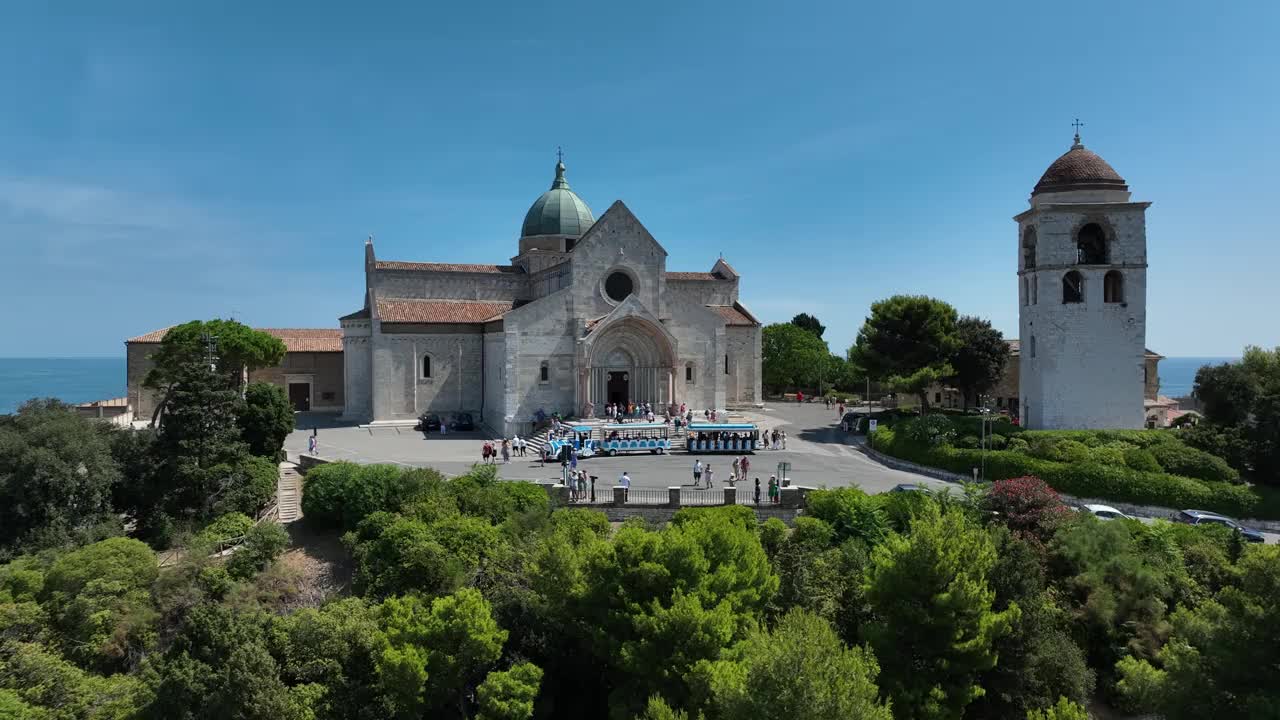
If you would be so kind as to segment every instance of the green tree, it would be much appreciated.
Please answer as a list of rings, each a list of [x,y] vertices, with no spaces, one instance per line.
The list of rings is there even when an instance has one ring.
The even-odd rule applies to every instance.
[[[248,579],[271,563],[289,546],[289,533],[277,523],[268,521],[255,525],[246,532],[243,544],[238,547],[227,562],[227,571],[234,579]]]
[[[876,681],[879,669],[874,656],[867,649],[846,647],[827,623],[817,616],[801,611],[793,611],[784,616],[772,632],[756,631],[725,654],[725,659],[704,665],[701,672],[707,676],[714,716],[723,720],[788,720],[792,718],[857,718],[863,720],[892,720],[893,715],[888,704],[881,701]]]
[[[40,598],[61,638],[68,655],[85,666],[106,669],[123,669],[135,665],[155,641],[155,613],[150,594],[151,586],[159,574],[155,553],[142,542],[125,538],[111,538],[63,555],[54,562],[46,575]]]
[[[1280,628],[1280,547],[1273,545],[1248,547],[1239,561],[1239,582],[1221,589],[1214,598],[1193,608],[1181,607],[1172,616],[1173,632],[1155,660],[1158,668],[1145,659],[1122,658],[1116,667],[1121,677],[1118,689],[1133,711],[1157,712],[1170,720],[1226,715],[1247,718],[1273,718],[1280,714],[1280,688],[1274,680],[1279,656],[1276,628]]]
[[[1081,705],[1070,701],[1064,697],[1060,697],[1057,703],[1042,710],[1030,710],[1026,716],[1027,720],[1090,720],[1090,716],[1087,710]]]
[[[435,599],[428,608],[418,597],[393,598],[384,602],[380,611],[381,623],[390,645],[378,663],[378,670],[387,685],[388,695],[395,699],[398,717],[416,717],[426,707],[462,718],[468,717],[476,686],[500,656],[507,634],[493,619],[489,603],[475,589],[465,588],[453,595]]]
[[[1225,363],[1214,366],[1208,365],[1200,367],[1196,374],[1192,394],[1202,403],[1204,417],[1210,422],[1222,425],[1239,425],[1247,420],[1259,390],[1257,379],[1240,363]]]
[[[826,327],[819,321],[817,317],[807,313],[801,313],[794,316],[790,322],[795,326],[808,331],[821,338],[825,331]]]
[[[995,329],[988,320],[972,316],[963,316],[957,322],[956,329],[960,344],[950,361],[954,371],[952,380],[962,393],[965,409],[994,386],[1003,374],[1009,358],[1009,347],[999,330]]]
[[[71,407],[56,400],[32,400],[22,405],[16,415],[0,418],[0,559],[19,547],[33,549],[68,544],[89,539],[94,528],[110,519],[112,494],[121,479],[120,470],[111,453],[111,445],[115,430],[109,426],[79,417]]]
[[[389,700],[381,689],[376,664],[388,642],[377,623],[377,608],[358,598],[346,598],[315,609],[306,609],[275,619],[272,630],[272,655],[279,658],[281,679],[291,685],[316,684],[326,689],[315,709],[318,720],[380,720],[389,716],[392,710]]]
[[[849,353],[849,359],[875,379],[889,382],[901,390],[919,395],[923,407],[927,408],[926,388],[932,384],[955,374],[950,362],[959,348],[960,338],[957,329],[957,311],[947,303],[930,297],[897,295],[874,303]]]
[[[253,454],[274,460],[282,447],[285,439],[295,426],[293,409],[283,388],[270,383],[254,382],[246,386],[242,405],[238,406],[237,420],[241,433],[241,437]]]
[[[537,696],[543,673],[541,669],[535,665],[525,662],[513,666],[510,670],[490,672],[483,682],[477,687],[478,715],[479,720],[528,720],[533,716],[534,702]]]
[[[808,388],[816,384],[830,354],[826,344],[815,334],[789,323],[767,325],[762,332],[762,383],[778,393],[792,388]]]
[[[644,713],[639,718],[639,720],[689,720],[688,714],[682,710],[671,708],[660,696],[654,695],[647,700]]]
[[[134,675],[117,674],[105,677],[86,672],[37,644],[8,642],[0,645],[0,717],[37,720],[122,720],[133,718],[138,707],[147,701],[148,695],[142,682]]]
[[[976,681],[981,673],[996,665],[995,641],[1007,633],[1021,613],[1015,604],[1000,612],[993,609],[994,595],[988,580],[998,558],[990,537],[956,509],[941,512],[931,503],[912,522],[909,536],[892,536],[873,551],[866,583],[867,599],[875,616],[865,633],[883,666],[882,683],[893,700],[897,718],[961,718],[965,707],[984,693]]]
[[[212,359],[213,371],[221,380],[223,387],[240,392],[249,371],[277,365],[283,360],[286,350],[284,343],[270,334],[255,330],[233,320],[214,319],[207,321],[191,321],[169,329],[156,352],[150,356],[153,365],[144,379],[144,385],[161,393],[153,418],[153,423],[167,411],[175,387],[185,381],[189,373],[186,367],[194,362],[209,367]]]

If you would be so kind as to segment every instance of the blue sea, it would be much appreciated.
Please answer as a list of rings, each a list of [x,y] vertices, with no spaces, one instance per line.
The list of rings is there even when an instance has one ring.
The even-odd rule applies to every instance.
[[[1199,368],[1205,365],[1214,365],[1236,361],[1240,358],[1224,357],[1168,357],[1160,361],[1158,368],[1160,380],[1160,394],[1172,398],[1190,395],[1194,384],[1195,375]]]
[[[0,358],[0,414],[12,413],[25,401],[34,397],[54,397],[69,403],[78,403],[120,397],[126,395],[126,367],[124,358]],[[1230,362],[1238,358],[1216,357],[1169,357],[1160,362],[1161,394],[1171,397],[1178,397],[1190,394],[1196,372],[1202,365]]]
[[[126,395],[126,360],[121,358],[0,358],[0,414],[13,413],[24,402],[34,397],[54,397],[69,403],[78,403],[122,397]]]

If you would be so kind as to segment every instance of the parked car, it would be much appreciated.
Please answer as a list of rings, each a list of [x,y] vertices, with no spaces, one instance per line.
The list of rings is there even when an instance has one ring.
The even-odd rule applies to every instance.
[[[924,485],[918,484],[899,484],[890,490],[889,492],[896,493],[915,492],[919,492],[927,494],[930,493],[930,488]]]
[[[451,426],[454,430],[465,431],[473,431],[476,429],[474,421],[470,413],[460,413],[454,416],[454,420]]]
[[[1214,524],[1227,526],[1241,533],[1246,541],[1260,543],[1265,542],[1265,537],[1260,531],[1240,525],[1237,521],[1222,515],[1199,510],[1183,510],[1174,516],[1173,520],[1184,524],[1197,525]]]
[[[1087,512],[1102,520],[1123,519],[1132,519],[1131,517],[1112,507],[1104,505],[1089,504],[1080,507],[1081,512]]]
[[[840,423],[841,429],[847,432],[854,432],[860,429],[860,425],[863,421],[864,415],[860,413],[851,411],[844,414]]]
[[[441,429],[442,419],[436,413],[423,413],[418,420],[418,424],[416,428],[425,432],[437,432]]]

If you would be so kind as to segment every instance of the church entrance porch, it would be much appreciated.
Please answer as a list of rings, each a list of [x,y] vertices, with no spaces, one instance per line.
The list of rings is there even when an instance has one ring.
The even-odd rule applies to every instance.
[[[626,404],[629,400],[628,390],[629,378],[629,373],[624,371],[614,371],[608,373],[607,390],[608,403],[613,404]]]

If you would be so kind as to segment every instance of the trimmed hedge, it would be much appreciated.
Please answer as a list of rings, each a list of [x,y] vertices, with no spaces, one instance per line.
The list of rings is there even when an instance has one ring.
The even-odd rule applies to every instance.
[[[1243,517],[1257,516],[1257,512],[1269,510],[1260,506],[1259,497],[1247,487],[1220,482],[1210,482],[1168,473],[1133,470],[1127,467],[1107,466],[1086,460],[1078,463],[1042,459],[1011,450],[985,452],[986,474],[992,481],[1027,476],[1038,477],[1060,492],[1076,496],[1173,508],[1197,508]],[[879,428],[870,437],[871,446],[876,450],[901,459],[967,476],[983,463],[983,451],[960,449],[948,446],[927,448],[897,436],[891,428]],[[1064,431],[1071,433],[1124,433],[1129,431]],[[1072,446],[1084,444],[1078,437],[1063,437],[1074,442]],[[1027,431],[1018,436],[1022,439],[1042,431]]]

